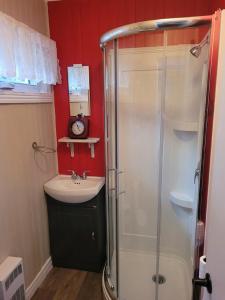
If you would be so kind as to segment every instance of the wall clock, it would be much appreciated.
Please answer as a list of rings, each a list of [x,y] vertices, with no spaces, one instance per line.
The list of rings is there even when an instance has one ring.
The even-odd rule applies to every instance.
[[[84,139],[88,137],[89,127],[89,122],[88,118],[80,114],[79,115],[70,117],[69,119],[68,130],[69,137],[73,139]]]

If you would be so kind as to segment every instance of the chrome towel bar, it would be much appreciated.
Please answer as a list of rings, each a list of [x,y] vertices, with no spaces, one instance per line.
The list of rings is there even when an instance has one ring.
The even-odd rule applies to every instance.
[[[32,145],[32,147],[34,150],[35,151],[43,153],[55,153],[56,151],[54,148],[43,146],[38,145],[37,142],[33,142]]]

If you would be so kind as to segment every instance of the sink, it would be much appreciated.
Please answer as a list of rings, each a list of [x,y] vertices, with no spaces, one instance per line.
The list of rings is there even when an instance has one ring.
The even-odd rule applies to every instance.
[[[90,200],[97,195],[103,186],[105,182],[105,177],[99,177],[89,176],[84,180],[72,180],[70,175],[59,175],[44,184],[44,188],[45,192],[53,198],[62,202],[71,203],[82,203]]]

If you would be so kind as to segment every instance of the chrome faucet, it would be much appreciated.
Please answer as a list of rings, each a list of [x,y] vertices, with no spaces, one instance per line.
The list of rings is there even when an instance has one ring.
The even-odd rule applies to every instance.
[[[67,171],[71,172],[71,179],[75,181],[75,180],[79,180],[83,179],[81,180],[86,180],[87,178],[87,173],[89,173],[89,171],[87,170],[83,171],[82,176],[80,176],[73,170],[69,170]]]
[[[80,177],[84,180],[88,179],[87,178],[87,173],[89,173],[88,169],[87,171],[86,169],[84,172],[83,170],[82,177]]]
[[[74,180],[79,180],[80,178],[80,176],[73,170],[67,170],[69,171],[73,174],[71,174],[71,179]]]

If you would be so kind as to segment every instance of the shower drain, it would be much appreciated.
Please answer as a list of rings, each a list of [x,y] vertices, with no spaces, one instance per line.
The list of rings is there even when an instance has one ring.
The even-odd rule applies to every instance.
[[[160,284],[164,284],[166,281],[166,279],[163,275],[159,274],[158,273],[158,277],[155,273],[152,278],[153,282]]]

